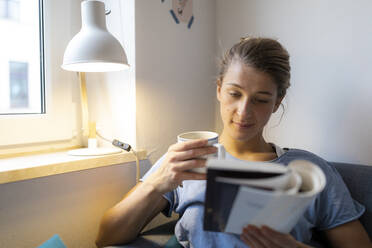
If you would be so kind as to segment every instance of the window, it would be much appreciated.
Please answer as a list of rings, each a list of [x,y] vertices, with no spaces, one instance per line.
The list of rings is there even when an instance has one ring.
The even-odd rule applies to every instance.
[[[72,0],[55,1],[39,0],[0,0],[0,148],[0,154],[23,152],[47,148],[79,145],[81,132],[79,116],[80,106],[78,78],[76,74],[62,70],[61,65],[65,48],[72,37],[80,30],[80,1]]]
[[[20,7],[20,1],[18,0],[0,0],[0,18],[5,18],[10,19],[17,20],[19,19]]]
[[[17,62],[9,61],[9,78],[10,86],[9,84],[10,94],[10,108],[14,109],[17,108],[23,108],[27,109],[29,106],[28,80],[28,63],[21,62]]]
[[[34,0],[0,0],[0,9],[2,18],[0,18],[0,34],[7,34],[1,35],[0,44],[0,114],[8,114],[45,113],[44,108],[44,73],[43,32],[42,1]],[[10,21],[6,18],[15,19],[20,19],[16,22]]]

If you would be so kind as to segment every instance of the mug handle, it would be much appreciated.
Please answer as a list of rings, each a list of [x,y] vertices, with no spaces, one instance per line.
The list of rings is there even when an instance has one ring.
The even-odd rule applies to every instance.
[[[225,151],[226,153],[224,146],[221,144],[217,143],[212,145],[215,146],[217,149],[217,158],[220,159],[225,159]]]

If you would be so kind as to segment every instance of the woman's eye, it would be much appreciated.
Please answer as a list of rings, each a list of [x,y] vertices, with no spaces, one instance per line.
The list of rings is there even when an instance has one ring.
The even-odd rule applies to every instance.
[[[233,97],[239,97],[241,94],[237,92],[229,92],[229,95]]]
[[[256,102],[259,103],[268,103],[269,101],[268,100],[258,99],[257,98],[253,100]]]

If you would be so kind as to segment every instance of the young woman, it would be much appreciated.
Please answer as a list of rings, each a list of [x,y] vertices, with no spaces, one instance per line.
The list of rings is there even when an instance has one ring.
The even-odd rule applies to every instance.
[[[125,243],[135,239],[144,226],[161,211],[168,216],[173,210],[181,215],[174,232],[180,244],[185,247],[261,247],[308,247],[315,244],[311,234],[316,230],[324,233],[332,247],[372,247],[367,234],[358,220],[364,211],[364,207],[352,199],[338,173],[324,160],[309,152],[295,149],[285,150],[263,139],[263,130],[271,116],[279,107],[289,85],[290,75],[289,54],[276,40],[261,38],[244,38],[227,52],[222,60],[220,72],[217,82],[217,97],[220,103],[220,110],[224,127],[220,139],[227,152],[226,158],[251,161],[270,161],[286,165],[294,159],[306,159],[316,164],[326,173],[327,185],[323,192],[314,200],[290,234],[283,234],[267,227],[247,226],[240,235],[203,231],[203,220],[205,185],[205,175],[191,172],[190,169],[205,166],[206,161],[199,156],[215,153],[216,147],[207,146],[207,140],[199,140],[174,144],[170,146],[168,151],[151,169],[144,177],[141,183],[137,185],[117,204],[106,212],[102,220],[97,241],[97,246]],[[184,187],[177,187],[182,183]]]

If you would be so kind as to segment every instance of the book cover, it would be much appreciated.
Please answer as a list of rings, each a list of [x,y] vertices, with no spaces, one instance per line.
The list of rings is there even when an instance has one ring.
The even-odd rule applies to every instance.
[[[261,162],[249,162],[233,160],[220,160],[212,159],[207,161],[207,186],[205,200],[204,223],[204,229],[208,231],[225,232],[240,234],[243,227],[249,224],[260,225],[266,225],[278,231],[288,233],[295,225],[313,198],[322,191],[326,183],[324,174],[320,168],[313,164],[307,161],[294,161],[288,166],[277,164]]]

